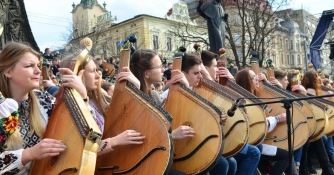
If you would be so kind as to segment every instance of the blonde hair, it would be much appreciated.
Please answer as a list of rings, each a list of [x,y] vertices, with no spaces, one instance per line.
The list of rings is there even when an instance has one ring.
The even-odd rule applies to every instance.
[[[0,90],[4,96],[4,97],[8,98],[12,98],[12,94],[10,90],[9,83],[9,79],[5,75],[6,71],[14,68],[23,55],[27,53],[31,53],[40,59],[41,55],[37,52],[27,45],[19,43],[13,42],[8,44],[7,44],[0,54]],[[41,139],[45,131],[41,119],[37,99],[33,91],[30,91],[28,95],[30,100],[29,112],[28,120],[29,118],[30,128],[29,135],[31,135],[35,132]],[[21,137],[18,128],[6,141],[6,150],[11,150],[15,149],[22,148],[23,144],[23,141]]]
[[[102,103],[108,104],[102,92],[101,88],[102,78],[100,78],[99,81],[98,86],[96,90],[88,91],[87,92],[88,97],[95,102],[96,102],[96,105],[99,111],[103,113],[103,116],[107,115],[106,114],[105,109],[103,109]],[[95,62],[94,61],[93,57],[89,56],[89,59],[86,59],[79,65],[77,74],[82,70],[84,70],[86,65],[91,61]],[[78,56],[76,55],[71,55],[66,58],[65,57],[63,62],[64,62],[63,66],[67,65],[71,65],[69,63],[74,61],[77,60]],[[83,77],[82,75],[82,81],[85,86],[86,86],[85,79],[84,75]]]

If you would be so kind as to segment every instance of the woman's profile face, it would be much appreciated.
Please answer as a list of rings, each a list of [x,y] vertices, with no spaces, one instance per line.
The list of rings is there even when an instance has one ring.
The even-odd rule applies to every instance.
[[[164,69],[162,65],[162,63],[159,56],[157,55],[155,56],[151,59],[151,67],[148,71],[148,79],[153,82],[157,82],[162,81],[162,80]]]
[[[89,91],[96,90],[98,86],[100,77],[96,70],[96,66],[94,62],[91,59],[87,64],[84,69],[85,70],[83,75],[84,75],[85,80],[85,84],[87,91]]]
[[[258,88],[259,87],[259,83],[258,78],[259,80],[258,76],[253,72],[255,71],[249,70],[249,74],[255,88]]]

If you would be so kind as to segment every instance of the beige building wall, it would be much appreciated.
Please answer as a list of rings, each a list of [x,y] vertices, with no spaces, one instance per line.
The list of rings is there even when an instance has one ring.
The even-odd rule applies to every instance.
[[[102,7],[102,6],[98,4],[92,7],[93,8],[85,7],[81,4],[77,4],[73,9],[71,13],[72,13],[72,15],[73,31],[74,31],[81,35],[84,35],[89,33],[93,31],[93,29],[98,23],[97,18],[99,17],[97,16],[103,15],[107,13],[107,10]]]
[[[178,22],[173,21],[162,18],[146,15],[138,15],[133,18],[127,20],[117,24],[115,24],[106,29],[102,30],[99,32],[94,32],[84,36],[77,38],[71,42],[73,44],[78,43],[80,39],[87,36],[91,38],[96,48],[93,54],[98,57],[104,57],[103,47],[106,47],[105,52],[107,59],[111,56],[115,58],[119,58],[119,50],[118,43],[124,40],[127,36],[132,35],[137,35],[137,40],[136,49],[150,49],[154,50],[164,59],[170,62],[175,52],[177,46],[184,43],[187,48],[187,52],[191,52],[194,51],[193,46],[194,43],[186,42],[182,43],[181,38],[175,36],[171,31]],[[201,27],[193,26],[201,30],[207,30]],[[154,47],[155,39],[157,39],[156,47]],[[170,39],[170,44],[166,41]]]

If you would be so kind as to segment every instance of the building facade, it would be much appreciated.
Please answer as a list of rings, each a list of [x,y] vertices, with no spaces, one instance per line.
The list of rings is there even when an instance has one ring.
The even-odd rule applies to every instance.
[[[301,71],[301,72],[305,72],[308,63],[308,59],[307,59],[309,51],[304,49],[306,49],[305,45],[308,41],[307,35],[303,33],[298,24],[298,23],[292,20],[288,12],[287,11],[284,18],[276,17],[275,21],[274,42],[272,53],[273,54],[271,57],[279,69],[286,70],[297,69]]]
[[[180,26],[181,23],[187,23],[186,27],[191,28],[195,27],[205,33],[206,29],[202,27],[197,27],[196,24],[189,17],[187,6],[183,1],[180,1],[174,5],[170,14],[166,15],[166,18],[161,18],[143,14],[141,15],[137,15],[132,18],[119,23],[114,23],[113,21],[107,25],[93,25],[88,27],[90,32],[78,36],[69,43],[76,46],[83,37],[90,37],[93,41],[93,45],[92,54],[96,57],[110,58],[109,57],[119,58],[119,54],[120,48],[119,43],[124,40],[128,35],[135,35],[137,38],[136,48],[139,49],[145,48],[155,50],[163,60],[170,62],[174,54],[176,49],[179,45],[183,45],[187,47],[187,51],[193,51],[193,43],[189,42],[176,35],[180,28],[184,27],[186,26]],[[105,9],[103,11],[101,5],[97,4],[90,6],[90,8],[85,8],[81,3],[76,6],[73,11],[73,23],[82,14],[92,14],[83,19],[87,21],[95,21],[99,24],[97,17],[109,12]],[[101,14],[97,13],[96,14],[85,12],[93,9],[98,9]],[[80,13],[76,13],[80,11]]]
[[[304,58],[308,63],[310,59],[309,52],[310,44],[312,40],[318,24],[319,20],[319,18],[303,9],[294,10],[292,9],[286,9],[277,12],[277,17],[281,18],[288,12],[291,18],[291,19],[297,23],[299,27],[299,31],[304,34],[307,38],[305,42],[306,53],[303,58]],[[330,52],[329,47],[329,45],[323,44],[321,48],[322,68],[323,73],[328,74],[333,74],[332,71],[332,67],[330,63],[329,56]],[[327,33],[326,37],[323,43],[326,43],[330,41],[332,36],[328,33]]]

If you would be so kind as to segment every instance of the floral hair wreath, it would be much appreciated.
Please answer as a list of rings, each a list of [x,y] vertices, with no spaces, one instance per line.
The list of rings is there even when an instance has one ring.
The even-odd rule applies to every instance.
[[[19,121],[18,105],[16,101],[12,99],[8,98],[9,99],[4,98],[0,91],[0,140],[1,152],[2,150],[5,142],[8,137],[9,137],[17,130]]]

